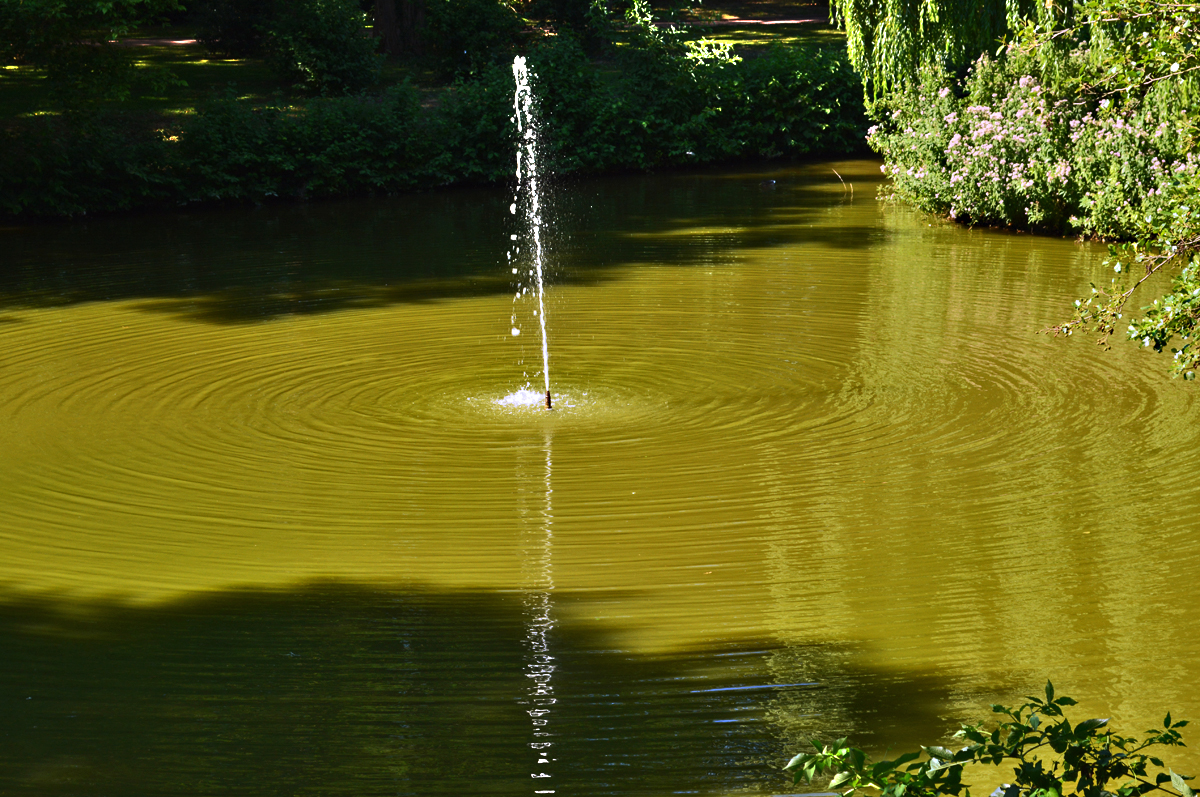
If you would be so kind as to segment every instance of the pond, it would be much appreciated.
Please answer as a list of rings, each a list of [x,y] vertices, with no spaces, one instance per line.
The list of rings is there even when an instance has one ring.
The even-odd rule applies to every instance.
[[[808,738],[845,735],[874,752],[916,748],[1046,683],[1082,700],[1077,717],[1105,716],[1131,734],[1174,717],[1200,719],[1200,628],[1193,588],[1200,557],[1200,411],[1193,384],[1167,378],[1164,357],[1123,344],[1104,354],[1088,339],[1053,340],[1035,331],[1062,318],[1091,280],[1106,282],[1100,246],[956,227],[878,200],[879,163],[859,160],[751,170],[628,176],[558,185],[551,198],[547,311],[555,410],[500,405],[497,400],[540,377],[541,345],[506,259],[513,223],[505,190],[457,190],[379,200],[166,214],[1,230],[0,294],[0,792],[10,795],[464,795],[772,794],[792,791],[778,767]],[[1197,754],[1184,750],[1170,761],[1183,772],[1200,770]]]

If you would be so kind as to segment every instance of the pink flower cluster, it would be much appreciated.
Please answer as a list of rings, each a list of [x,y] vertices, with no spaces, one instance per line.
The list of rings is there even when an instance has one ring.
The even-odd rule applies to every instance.
[[[897,100],[883,121],[869,130],[868,141],[884,154],[895,191],[923,207],[979,222],[1018,224],[1078,225],[1083,231],[1104,235],[1119,234],[1143,208],[1161,201],[1165,186],[1176,180],[1179,168],[1197,161],[1190,153],[1184,158],[1183,129],[1179,120],[1157,118],[1144,108],[1109,107],[1099,114],[1077,103],[1055,98],[1032,74],[1003,75],[1008,66],[982,58],[964,86],[969,99],[961,100],[943,78]],[[986,93],[971,90],[980,85],[1007,87]]]

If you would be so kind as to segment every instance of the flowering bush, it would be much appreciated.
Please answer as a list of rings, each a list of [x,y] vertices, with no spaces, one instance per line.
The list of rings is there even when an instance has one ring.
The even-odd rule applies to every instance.
[[[1089,103],[1043,84],[1030,60],[1016,55],[998,62],[985,55],[978,60],[961,84],[944,73],[925,71],[913,89],[888,96],[871,107],[877,121],[867,139],[883,155],[897,195],[925,209],[972,223],[997,224],[1113,238],[1135,236],[1145,216],[1168,212],[1170,187],[1198,167],[1196,155],[1186,151],[1184,122],[1169,94],[1177,88],[1164,85],[1140,104],[1117,108],[1109,99]]]
[[[1159,352],[1177,338],[1171,370],[1190,379],[1200,367],[1200,349],[1194,337],[1200,318],[1200,261],[1194,256],[1200,244],[1200,157],[1191,146],[1186,87],[1174,81],[1155,84],[1137,101],[1119,101],[1110,96],[1080,94],[1070,77],[1086,68],[1087,49],[1079,49],[1063,58],[1051,86],[1037,75],[1045,70],[1028,55],[1011,48],[1000,61],[983,55],[960,82],[945,73],[926,69],[910,89],[890,93],[870,107],[876,123],[868,132],[868,142],[883,155],[895,195],[923,209],[972,224],[993,224],[1141,243],[1114,247],[1110,259],[1116,276],[1108,287],[1093,286],[1091,295],[1076,302],[1073,319],[1048,331],[1069,335],[1075,328],[1096,330],[1103,347],[1117,330]],[[1165,268],[1179,271],[1171,292],[1146,307],[1143,317],[1124,321],[1125,303],[1148,276]]]
[[[1056,335],[1095,330],[1103,347],[1116,329],[1124,327],[1130,337],[1161,352],[1177,337],[1183,345],[1174,349],[1173,373],[1194,379],[1200,363],[1194,332],[1200,325],[1200,60],[1200,32],[1194,4],[1144,0],[1069,0],[1065,2],[957,4],[944,0],[914,4],[835,0],[833,6],[848,35],[850,60],[866,80],[874,120],[867,139],[883,156],[896,196],[922,208],[973,224],[995,224],[1126,241],[1110,251],[1113,283],[1076,302],[1072,319],[1044,330]],[[1159,272],[1177,275],[1171,292],[1145,308],[1143,318],[1123,321],[1125,306],[1138,287]],[[1008,42],[991,58],[988,52],[1000,41]],[[983,52],[967,70],[966,57]]]

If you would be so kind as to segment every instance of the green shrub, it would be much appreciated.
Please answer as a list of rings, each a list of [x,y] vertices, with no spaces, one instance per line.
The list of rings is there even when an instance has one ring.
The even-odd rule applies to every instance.
[[[727,130],[725,152],[736,150],[768,158],[823,152],[850,152],[862,148],[866,125],[861,98],[861,85],[841,52],[819,49],[813,50],[775,46],[760,58],[748,61],[726,79],[721,114],[714,119],[714,127]]]
[[[443,94],[436,108],[422,109],[415,90],[405,85],[378,96],[315,98],[295,107],[279,102],[263,105],[228,98],[200,106],[171,137],[139,127],[130,117],[101,120],[81,114],[64,121],[18,124],[11,132],[0,174],[0,206],[10,215],[61,215],[139,207],[154,203],[231,202],[380,193],[456,183],[492,183],[510,180],[514,169],[513,78],[510,63],[487,65],[474,79],[460,80]],[[796,156],[814,152],[847,153],[861,146],[863,122],[859,84],[843,57],[833,52],[780,49],[746,63],[713,44],[686,44],[676,34],[648,31],[641,52],[621,56],[618,71],[603,71],[589,59],[578,39],[566,32],[535,47],[529,55],[539,107],[545,168],[563,175],[714,162],[731,158]]]
[[[522,35],[523,23],[513,8],[500,0],[427,0],[424,35],[427,46],[436,68],[443,75],[453,77],[480,76],[488,67],[511,60]]]
[[[267,60],[282,74],[293,82],[321,95],[338,95],[360,92],[378,82],[382,57],[376,53],[377,41],[367,36],[366,17],[355,0],[289,0],[278,5],[267,36]]]
[[[266,46],[266,36],[272,25],[276,11],[276,0],[203,0],[193,5],[192,13],[198,28],[198,38],[210,51],[223,53],[237,57],[259,56],[264,53]]]
[[[843,738],[827,746],[814,741],[815,753],[799,753],[787,765],[795,784],[830,775],[829,788],[842,790],[845,797],[859,791],[887,797],[934,797],[970,795],[970,788],[962,781],[964,766],[1013,764],[1012,779],[992,792],[993,797],[1059,797],[1068,793],[1068,785],[1077,797],[1139,797],[1159,790],[1172,797],[1195,797],[1187,778],[1170,771],[1150,748],[1184,746],[1180,731],[1188,721],[1173,721],[1169,712],[1160,727],[1149,729],[1142,740],[1115,734],[1108,726],[1109,719],[1095,718],[1072,724],[1062,710],[1077,703],[1071,697],[1056,697],[1052,684],[1047,682],[1044,699],[1030,696],[1016,709],[994,704],[991,709],[1004,719],[990,732],[981,724],[963,726],[954,737],[967,743],[957,750],[932,745],[890,761],[871,762],[862,750],[846,746]]]
[[[17,127],[6,128],[0,135],[0,150],[6,154],[0,161],[0,208],[9,215],[36,217],[71,217],[97,211],[115,211],[137,208],[178,196],[179,184],[167,166],[170,145],[160,134],[131,130],[121,117],[72,114],[61,117],[39,117]]]
[[[417,92],[406,84],[392,89],[381,97],[341,98],[311,104],[298,126],[297,137],[300,151],[304,153],[305,189],[309,196],[331,197],[352,194],[394,193],[428,184],[437,177],[433,161],[437,151],[428,121],[422,115]]]
[[[435,120],[440,154],[434,165],[440,183],[462,182],[494,182],[512,179],[514,169],[516,132],[513,122],[513,74],[510,66],[494,66],[487,69],[475,80],[457,82],[445,95]]]
[[[188,201],[255,201],[276,197],[299,198],[394,192],[414,187],[428,180],[431,135],[423,128],[416,92],[404,85],[378,98],[356,97],[315,100],[299,111],[277,106],[255,107],[243,102],[223,100],[203,109],[184,127],[173,166],[183,181]]]
[[[861,84],[840,52],[779,47],[758,58],[743,61],[727,48],[710,42],[688,42],[677,32],[645,25],[634,31],[636,46],[622,48],[616,75],[602,73],[588,58],[577,38],[562,34],[534,50],[529,57],[542,119],[547,160],[560,172],[588,172],[705,163],[748,157],[792,157],[819,152],[847,153],[862,149],[866,124],[861,102]]]
[[[340,95],[360,92],[378,83],[382,58],[376,52],[378,42],[367,35],[365,14],[357,0],[204,0],[195,7],[200,39],[211,50],[241,57],[264,55],[267,61],[284,79],[313,93],[324,95]]]

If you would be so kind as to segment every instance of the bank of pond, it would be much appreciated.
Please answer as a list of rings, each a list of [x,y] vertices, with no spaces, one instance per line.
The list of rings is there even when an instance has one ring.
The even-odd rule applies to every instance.
[[[471,79],[459,81],[432,99],[406,81],[376,94],[261,103],[229,96],[215,97],[176,119],[146,113],[81,111],[18,120],[4,129],[0,170],[0,212],[11,218],[62,218],[105,212],[184,205],[388,194],[438,186],[510,180],[514,167],[511,66],[496,63]],[[594,61],[577,41],[565,35],[543,41],[530,52],[547,151],[543,159],[556,174],[586,174],[751,159],[863,152],[866,124],[860,82],[841,51],[820,46],[775,46],[744,60],[725,49],[655,44],[623,48],[613,61]]]

